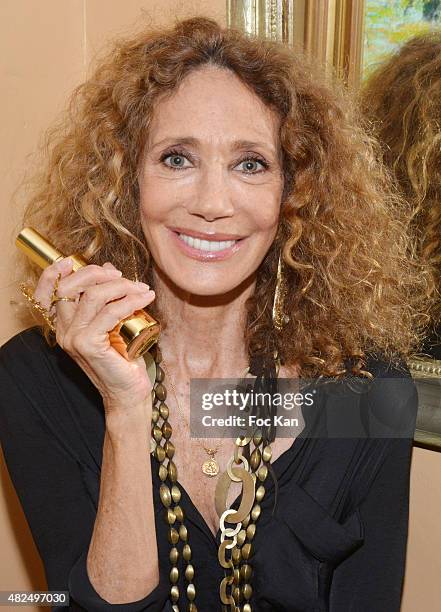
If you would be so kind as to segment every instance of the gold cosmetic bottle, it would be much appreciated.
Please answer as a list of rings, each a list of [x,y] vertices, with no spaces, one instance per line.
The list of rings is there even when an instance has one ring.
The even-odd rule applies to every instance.
[[[143,309],[139,309],[129,316],[120,321],[114,329],[109,332],[109,339],[112,346],[129,361],[145,354],[158,340],[160,332],[160,324]],[[43,269],[66,256],[57,249],[44,237],[30,226],[21,230],[16,239],[16,245],[35,263]],[[89,264],[79,252],[69,256],[73,261],[73,272]]]

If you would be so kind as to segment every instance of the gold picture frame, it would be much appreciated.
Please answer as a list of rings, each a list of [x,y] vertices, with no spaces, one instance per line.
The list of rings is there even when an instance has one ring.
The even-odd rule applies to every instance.
[[[441,451],[441,360],[420,358],[408,360],[407,364],[417,387],[419,399],[419,403],[416,427],[414,439],[415,446],[432,450]]]
[[[365,0],[227,0],[227,23],[229,27],[236,27],[250,34],[280,41],[290,45],[298,46],[326,66],[334,69],[336,74],[352,87],[358,87],[361,76],[363,41],[363,31]]]

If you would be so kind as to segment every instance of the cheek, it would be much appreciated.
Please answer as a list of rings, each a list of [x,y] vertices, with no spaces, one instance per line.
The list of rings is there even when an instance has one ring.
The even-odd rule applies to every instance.
[[[270,230],[277,225],[279,216],[279,209],[277,206],[277,209],[273,209],[269,211],[264,211],[260,213],[255,216],[257,224],[261,229],[266,230]]]
[[[150,222],[159,221],[165,217],[176,205],[179,197],[175,189],[163,182],[159,186],[157,181],[153,180],[149,180],[145,178],[139,185],[140,201],[140,211],[141,219],[145,222]]]
[[[249,210],[249,214],[252,219],[257,231],[269,232],[277,226],[280,212],[280,201],[272,194],[265,198],[259,198],[255,200]]]

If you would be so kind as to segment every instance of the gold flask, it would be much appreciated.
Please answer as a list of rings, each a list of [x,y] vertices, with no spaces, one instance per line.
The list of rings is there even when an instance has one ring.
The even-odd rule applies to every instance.
[[[109,339],[113,347],[129,361],[143,355],[158,340],[160,332],[160,324],[143,309],[139,309],[129,316],[120,321],[114,329],[109,332]],[[66,256],[57,249],[37,231],[30,227],[25,227],[18,235],[16,239],[16,245],[35,263],[43,269]],[[73,261],[72,271],[75,271],[89,264],[79,252],[69,256]]]

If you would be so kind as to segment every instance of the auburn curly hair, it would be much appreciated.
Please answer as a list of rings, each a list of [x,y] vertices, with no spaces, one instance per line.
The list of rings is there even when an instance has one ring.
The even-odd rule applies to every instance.
[[[149,26],[128,39],[117,40],[99,61],[90,77],[73,92],[65,116],[47,133],[43,146],[46,161],[41,172],[36,174],[21,224],[32,226],[46,235],[65,253],[82,252],[91,263],[102,264],[110,259],[128,278],[132,271],[131,247],[134,239],[136,260],[144,280],[150,281],[151,259],[143,236],[138,212],[139,196],[137,182],[141,154],[157,99],[165,93],[173,91],[191,71],[208,63],[231,71],[281,118],[280,137],[284,182],[279,228],[276,239],[256,272],[256,290],[247,303],[247,324],[243,333],[250,355],[272,353],[276,347],[284,364],[298,364],[301,376],[340,376],[349,370],[356,375],[364,375],[367,352],[398,363],[421,345],[429,287],[427,270],[414,251],[414,242],[408,232],[410,209],[394,188],[389,171],[381,164],[376,140],[365,130],[353,100],[345,88],[291,46],[253,37],[233,28],[223,28],[213,19],[196,15],[165,29]],[[291,319],[281,332],[275,330],[271,317],[279,254],[282,250],[288,288],[284,307]],[[35,282],[41,272],[19,253],[20,278]],[[161,319],[160,305],[156,300],[148,307],[152,315]],[[46,338],[50,343],[50,333],[42,322]]]
[[[368,117],[377,136],[383,147],[383,159],[395,177],[403,195],[411,203],[414,230],[419,252],[432,269],[437,295],[430,310],[431,322],[434,327],[441,322],[441,126],[441,30],[434,30],[411,38],[389,58],[377,68],[362,88],[360,99],[363,112]]]

